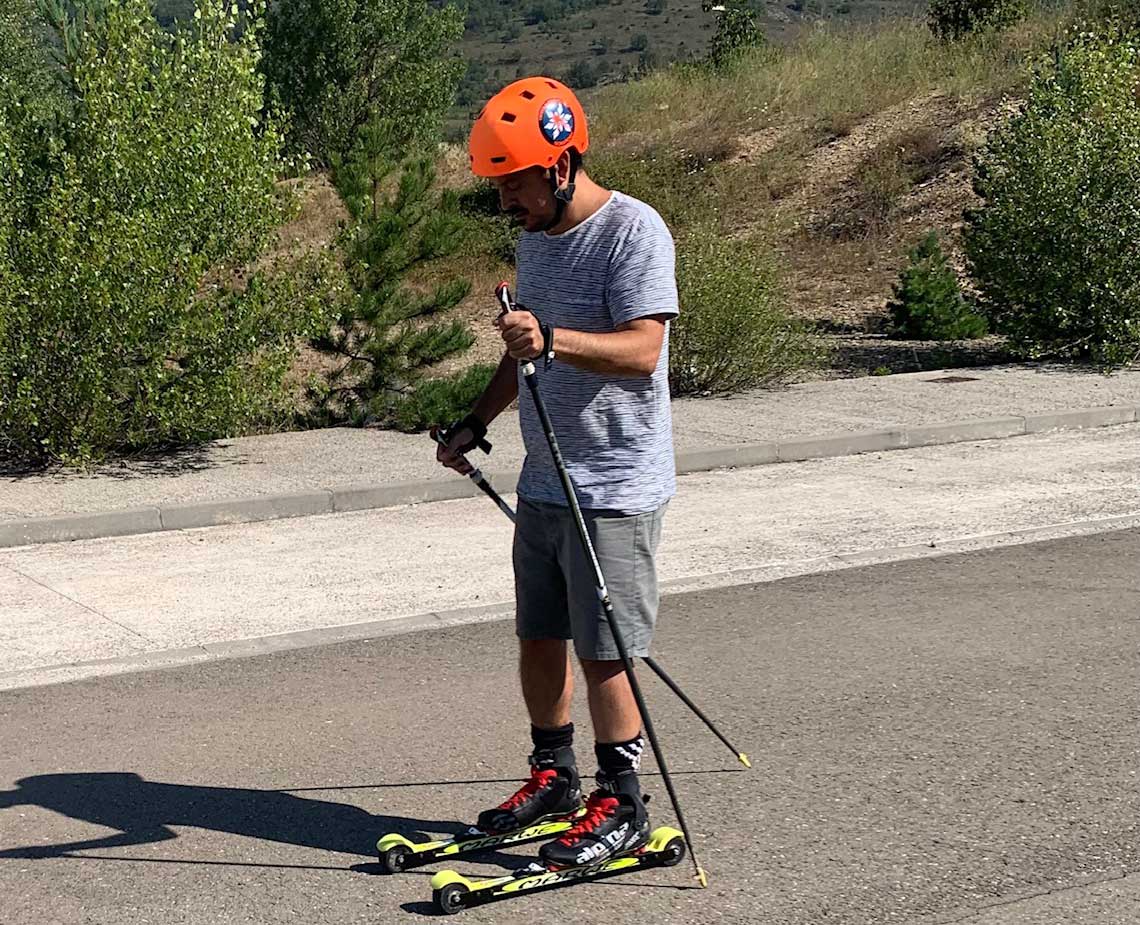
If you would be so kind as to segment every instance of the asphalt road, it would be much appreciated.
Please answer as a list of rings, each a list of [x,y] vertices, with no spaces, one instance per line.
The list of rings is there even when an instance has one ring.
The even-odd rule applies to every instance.
[[[671,597],[663,610],[657,657],[754,760],[748,773],[655,680],[645,679],[650,701],[711,886],[691,890],[687,865],[524,898],[462,913],[467,922],[690,923],[1078,925],[1133,925],[1140,920],[1140,694],[1140,532],[1132,531],[857,569]],[[414,921],[429,913],[428,870],[384,878],[373,873],[371,845],[386,830],[449,832],[510,791],[528,753],[525,720],[516,695],[510,627],[494,623],[0,693],[0,923],[330,923]],[[465,872],[492,873],[514,862],[497,855],[454,865]],[[649,776],[656,822],[670,821],[664,788]],[[591,755],[584,734],[579,758]]]

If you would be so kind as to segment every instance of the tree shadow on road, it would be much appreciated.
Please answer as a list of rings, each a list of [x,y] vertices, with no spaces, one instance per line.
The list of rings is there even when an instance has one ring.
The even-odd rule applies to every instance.
[[[222,443],[183,446],[124,454],[82,469],[55,463],[40,463],[30,462],[7,455],[0,446],[0,478],[8,478],[18,481],[26,479],[60,483],[96,477],[119,481],[129,481],[160,476],[173,477],[191,473],[250,464],[249,454],[234,452],[227,456],[223,451],[229,448],[230,444]]]
[[[186,826],[349,855],[376,857],[375,844],[379,836],[395,831],[413,840],[453,835],[466,828],[462,823],[373,814],[355,806],[298,796],[285,791],[190,785],[150,781],[133,772],[91,772],[38,775],[17,780],[16,789],[0,791],[0,809],[31,805],[117,831],[108,836],[48,845],[10,847],[0,844],[0,860],[61,857],[91,860],[91,855],[71,855],[75,852],[157,843],[178,838],[172,826]],[[280,867],[307,867],[299,865],[109,856],[100,860]],[[507,867],[517,866],[518,859],[489,851],[479,859]],[[330,867],[364,873],[378,872],[376,863]]]

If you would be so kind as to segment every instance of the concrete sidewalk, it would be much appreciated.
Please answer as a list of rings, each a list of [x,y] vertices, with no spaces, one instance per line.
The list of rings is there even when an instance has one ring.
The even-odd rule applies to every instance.
[[[512,617],[514,610],[510,522],[482,497],[448,502],[0,550],[0,689],[422,630],[435,631],[454,624]],[[657,562],[663,594],[764,582],[807,573],[1140,526],[1140,423],[751,468],[685,475],[670,506]],[[1021,595],[1021,577],[1010,576],[1009,594]]]
[[[246,522],[453,499],[476,494],[473,484],[438,466],[427,437],[374,430],[332,429],[226,440],[171,456],[121,462],[89,471],[0,475],[0,547]],[[1140,369],[1106,377],[1094,371],[1052,366],[1011,366],[805,383],[778,391],[759,391],[732,398],[680,400],[674,403],[675,440],[681,473],[1020,435],[1054,429],[1124,424],[1140,420]],[[513,411],[494,423],[490,436],[495,449],[483,469],[504,494],[513,490],[523,452]]]

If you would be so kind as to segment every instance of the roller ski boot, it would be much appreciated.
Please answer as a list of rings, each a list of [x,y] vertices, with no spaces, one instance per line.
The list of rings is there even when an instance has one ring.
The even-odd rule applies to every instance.
[[[609,778],[599,772],[597,779],[599,787],[588,798],[585,815],[557,839],[544,845],[539,852],[540,861],[551,871],[597,863],[618,855],[634,851],[648,842],[650,833],[646,798],[641,794],[636,773],[628,772]]]
[[[530,757],[531,777],[521,788],[496,807],[482,812],[477,819],[477,828],[489,834],[502,834],[526,828],[545,821],[560,820],[577,813],[582,807],[581,787],[572,749],[566,747],[556,749],[538,750]]]
[[[380,868],[385,873],[395,873],[427,864],[439,859],[458,857],[485,850],[548,838],[568,831],[584,813],[578,774],[571,748],[535,750],[530,757],[531,777],[521,788],[496,807],[480,812],[476,825],[449,839],[415,843],[398,834],[385,835],[377,843]]]

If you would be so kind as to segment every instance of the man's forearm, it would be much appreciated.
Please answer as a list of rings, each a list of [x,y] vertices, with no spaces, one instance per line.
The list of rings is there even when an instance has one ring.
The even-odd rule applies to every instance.
[[[485,424],[489,424],[514,401],[518,393],[518,361],[505,354],[490,382],[474,406],[473,413]]]
[[[595,372],[626,377],[644,377],[652,375],[656,367],[661,349],[661,339],[658,332],[640,328],[604,333],[594,333],[558,328],[554,331],[553,346],[558,361]]]

